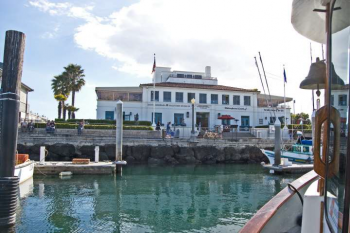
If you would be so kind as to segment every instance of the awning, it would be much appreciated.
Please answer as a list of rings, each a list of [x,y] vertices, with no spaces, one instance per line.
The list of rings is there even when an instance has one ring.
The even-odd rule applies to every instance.
[[[234,118],[229,115],[223,115],[217,118],[219,119],[223,119],[221,120],[225,119],[229,119],[228,120],[232,119],[236,119]]]

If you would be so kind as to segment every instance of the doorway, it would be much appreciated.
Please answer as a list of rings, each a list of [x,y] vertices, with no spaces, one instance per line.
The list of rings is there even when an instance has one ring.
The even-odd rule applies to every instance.
[[[209,121],[210,113],[206,112],[197,112],[196,115],[196,122],[198,126],[200,122],[201,123],[201,127],[208,128],[209,126]]]

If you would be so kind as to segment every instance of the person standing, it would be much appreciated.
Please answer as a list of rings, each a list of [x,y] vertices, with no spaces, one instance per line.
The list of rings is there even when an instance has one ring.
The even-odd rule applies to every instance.
[[[171,122],[169,122],[167,123],[166,132],[168,134],[170,134],[171,129],[170,124],[171,126]]]
[[[156,130],[160,130],[160,124],[161,126],[160,121],[158,121],[156,126]]]

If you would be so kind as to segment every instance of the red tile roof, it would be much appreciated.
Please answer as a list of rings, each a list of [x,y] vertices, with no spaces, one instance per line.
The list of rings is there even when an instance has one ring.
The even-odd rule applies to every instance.
[[[217,90],[230,91],[252,92],[260,92],[256,89],[246,89],[233,87],[220,85],[213,85],[199,84],[181,83],[164,82],[160,83],[156,83],[155,86],[158,87],[165,87],[182,88],[201,89]],[[148,83],[146,84],[140,84],[140,87],[153,86],[153,83]]]

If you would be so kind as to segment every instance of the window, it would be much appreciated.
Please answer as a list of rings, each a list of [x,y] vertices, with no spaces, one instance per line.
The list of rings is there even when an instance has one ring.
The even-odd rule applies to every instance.
[[[244,96],[244,105],[246,106],[250,106],[251,104],[251,100],[250,96]]]
[[[208,103],[207,102],[207,95],[205,94],[199,94],[199,103],[204,104]]]
[[[118,92],[114,92],[114,100],[128,101],[128,93]]]
[[[155,101],[159,101],[159,91],[155,91]],[[154,96],[153,98],[154,94],[153,96],[153,91],[151,91],[151,101],[154,101]]]
[[[177,126],[183,124],[184,124],[184,114],[180,113],[175,113],[174,116],[174,124]]]
[[[191,103],[191,100],[194,99],[195,99],[195,93],[188,93],[188,103]]]
[[[233,105],[240,105],[240,96],[236,95],[234,95],[233,98]]]
[[[184,74],[177,74],[177,78],[184,78]]]
[[[334,106],[334,95],[331,95],[331,105]]]
[[[229,103],[229,95],[222,95],[222,104],[224,105],[228,105]]]
[[[176,102],[181,102],[182,104],[183,100],[183,93],[181,92],[176,92]]]
[[[105,119],[108,120],[114,120],[114,111],[105,111]]]
[[[338,105],[341,106],[347,106],[347,95],[339,95],[338,100]]]
[[[216,94],[211,94],[211,104],[218,104],[218,95]]]
[[[171,92],[163,92],[163,102],[171,102]]]
[[[194,75],[194,78],[197,79],[202,79],[202,75]]]
[[[259,119],[259,124],[263,124],[263,119]]]
[[[276,117],[270,117],[270,124],[271,124],[275,123],[276,119]]]
[[[192,78],[194,77],[190,74],[188,74],[187,73],[186,78]]]
[[[141,102],[142,100],[142,93],[129,93],[129,101],[137,101]]]

